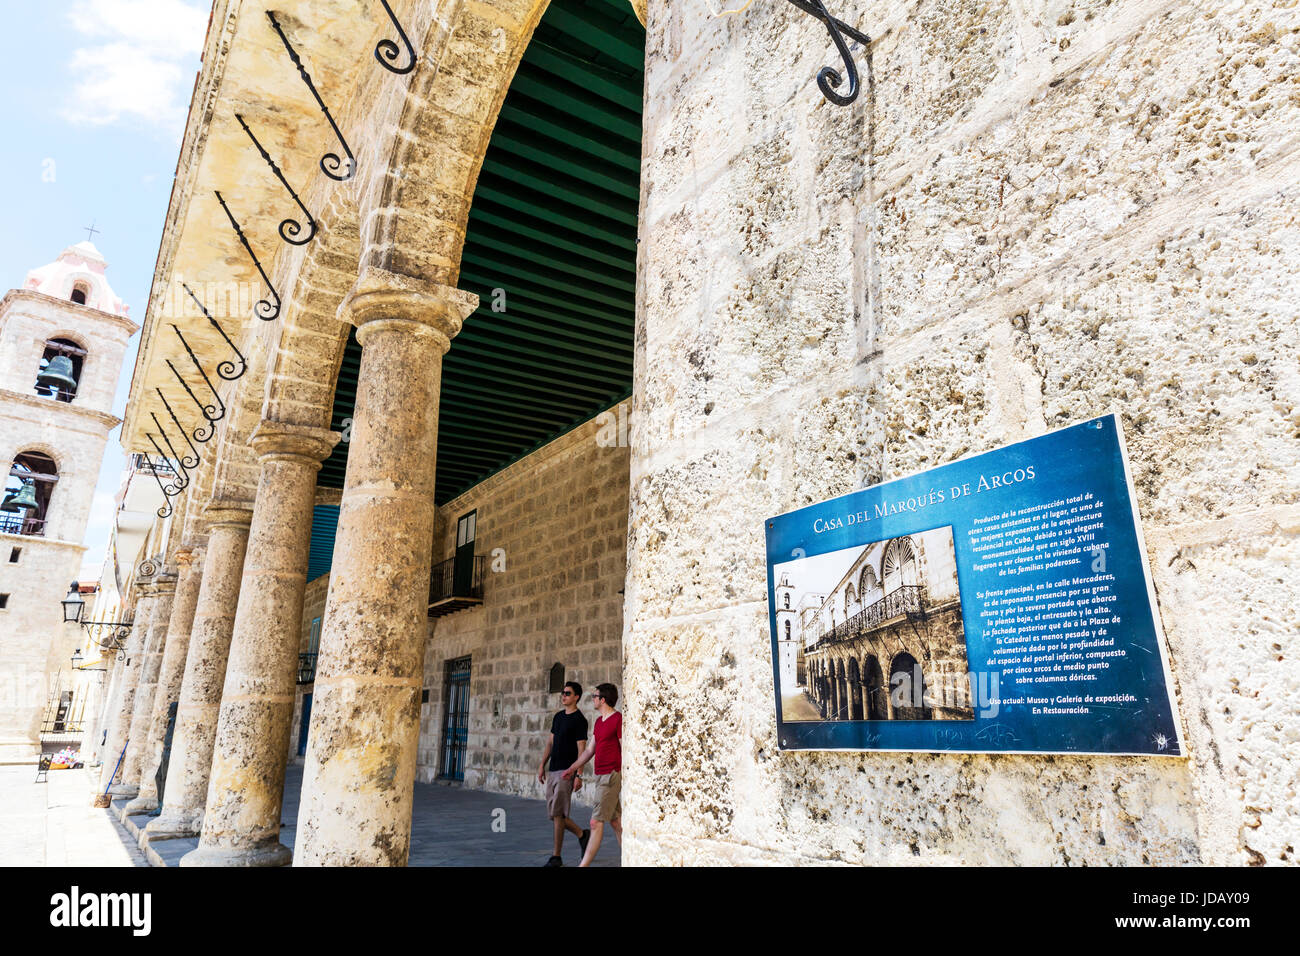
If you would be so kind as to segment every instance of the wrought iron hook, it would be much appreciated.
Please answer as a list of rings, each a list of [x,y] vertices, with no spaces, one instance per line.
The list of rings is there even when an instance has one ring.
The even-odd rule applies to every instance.
[[[172,495],[168,493],[167,489],[158,473],[156,464],[145,455],[145,459],[149,464],[160,489],[164,493],[165,499],[164,506],[158,509],[156,513],[160,518],[165,518],[171,515],[174,510],[171,503]],[[145,566],[149,562],[145,561],[140,567],[139,574],[146,575]],[[157,443],[153,440],[152,435],[148,435],[151,441],[157,450]],[[166,459],[160,451],[158,457]]]
[[[182,286],[201,310],[209,322],[238,357],[238,364],[228,360],[220,362],[217,367],[218,374],[221,379],[228,381],[234,381],[241,377],[247,370],[247,364],[244,356],[208,311],[201,301],[183,281]]]
[[[168,485],[163,485],[162,490],[168,499],[177,496],[188,484],[188,473],[183,484],[180,478],[182,469],[173,464],[174,460],[163,453],[152,433],[146,433],[146,436],[154,447],[159,457],[168,463],[168,467],[176,477],[176,481]]]
[[[260,320],[271,321],[277,318],[280,312],[281,300],[278,294],[250,245],[240,225],[229,208],[219,191],[213,190],[239,240],[252,260],[257,270],[268,288],[272,302],[265,298],[258,301],[254,307],[254,313]]]
[[[401,75],[409,74],[414,68],[416,64],[416,56],[411,43],[401,24],[386,0],[380,0],[388,16],[399,35],[402,43],[405,47],[409,62],[406,66],[396,66],[400,51],[397,43],[389,39],[382,39],[377,45],[374,51],[375,58],[385,68],[396,74]]]
[[[173,328],[196,368],[214,396],[215,404],[211,403],[205,404],[200,401],[183,377],[175,368],[170,359],[164,360],[208,421],[212,423],[220,421],[224,416],[226,408],[215,388],[179,329],[174,324]]]
[[[822,21],[827,28],[844,64],[848,82],[848,91],[842,94],[836,89],[845,81],[839,71],[829,66],[821,68],[816,80],[824,96],[835,105],[846,106],[855,101],[859,93],[859,78],[857,69],[844,38],[845,34],[865,46],[870,44],[870,37],[829,15],[823,0],[789,0],[793,5]]]
[[[325,174],[336,181],[345,182],[353,178],[357,170],[357,163],[355,157],[328,108],[323,101],[301,59],[291,44],[272,11],[267,10],[267,15],[272,27],[276,32],[303,80],[314,98],[346,154],[347,169],[345,173],[339,173],[345,161],[335,153],[326,153],[320,161],[320,167]]]
[[[293,218],[285,218],[279,225],[279,232],[282,239],[292,245],[301,246],[311,241],[317,231],[317,224],[308,209],[288,182],[282,171],[262,145],[241,115],[236,112],[235,117],[262,157],[302,211],[308,222],[307,234],[302,238],[297,238],[303,231],[302,224]]]
[[[180,422],[172,408],[162,392],[160,388],[155,388],[170,417],[188,444],[194,464],[189,467],[197,467],[199,463],[199,457],[198,452],[185,428]]]
[[[175,493],[182,491],[190,484],[189,468],[198,465],[196,458],[193,465],[189,465],[186,458],[177,454],[170,439],[153,412],[149,412],[159,431],[164,442],[171,453],[170,460],[176,462],[178,466],[172,487]],[[158,444],[154,442],[156,449]]]

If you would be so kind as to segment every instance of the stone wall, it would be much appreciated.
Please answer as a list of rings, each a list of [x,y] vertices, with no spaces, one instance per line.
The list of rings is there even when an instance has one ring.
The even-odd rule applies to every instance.
[[[891,0],[853,14],[875,41],[855,54],[865,89],[852,108],[832,107],[814,86],[818,68],[839,63],[822,25],[786,3],[714,20],[705,5],[649,0],[637,369],[626,633],[625,863],[777,862],[1095,864],[1290,863],[1300,810],[1288,742],[1296,739],[1300,677],[1294,658],[1300,444],[1297,302],[1300,28],[1294,2],[1222,2]],[[761,521],[768,516],[1115,410],[1122,417],[1190,759],[789,753],[776,750]]]
[[[550,668],[563,663],[566,680],[579,680],[585,693],[597,683],[612,682],[622,690],[621,641],[628,496],[628,449],[606,441],[605,419],[597,417],[498,473],[440,509],[435,563],[454,554],[457,518],[477,508],[476,552],[489,558],[483,606],[432,620],[424,667],[429,699],[422,711],[418,780],[431,781],[437,778],[444,714],[446,661],[472,655],[471,694],[465,785],[472,788],[542,797],[536,774],[553,715],[560,707],[559,696],[548,691]],[[593,720],[591,704],[585,699],[581,709]]]

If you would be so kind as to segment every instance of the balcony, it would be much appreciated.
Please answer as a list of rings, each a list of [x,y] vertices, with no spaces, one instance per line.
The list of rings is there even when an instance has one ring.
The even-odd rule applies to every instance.
[[[44,536],[46,522],[44,518],[28,517],[22,512],[0,511],[0,533],[28,536]]]
[[[305,652],[299,654],[299,661],[297,678],[296,683],[299,685],[310,684],[314,683],[316,669],[316,665],[318,654],[315,652]]]
[[[870,632],[898,619],[921,615],[925,588],[921,585],[903,585],[869,605],[821,636],[805,649],[808,653],[841,642],[866,636]]]
[[[481,605],[483,601],[483,585],[487,557],[483,556],[472,556],[469,563],[462,559],[458,568],[456,558],[449,559],[433,566],[430,585],[428,616],[434,618]]]

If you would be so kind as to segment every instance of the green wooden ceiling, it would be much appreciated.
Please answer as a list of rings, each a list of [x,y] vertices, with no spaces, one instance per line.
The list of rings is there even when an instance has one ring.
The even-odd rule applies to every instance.
[[[632,379],[644,33],[627,0],[553,0],[527,49],[505,101],[484,161],[469,216],[459,286],[480,296],[480,307],[468,320],[444,361],[437,459],[436,501],[441,505],[631,393]],[[346,350],[336,392],[333,427],[339,431],[352,415],[361,351],[353,335]],[[341,442],[320,471],[320,485],[342,488],[348,447]]]

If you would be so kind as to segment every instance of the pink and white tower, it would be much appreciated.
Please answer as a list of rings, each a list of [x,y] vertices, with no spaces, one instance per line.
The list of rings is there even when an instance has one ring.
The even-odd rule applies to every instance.
[[[29,272],[22,289],[9,290],[0,301],[0,467],[5,483],[0,509],[0,763],[34,761],[39,751],[41,721],[47,708],[78,703],[60,701],[59,674],[69,675],[72,653],[81,647],[82,629],[64,624],[61,602],[79,572],[85,548],[83,542],[108,434],[121,420],[112,414],[113,397],[129,338],[139,329],[106,280],[106,260],[88,240],[66,248],[55,261]]]

